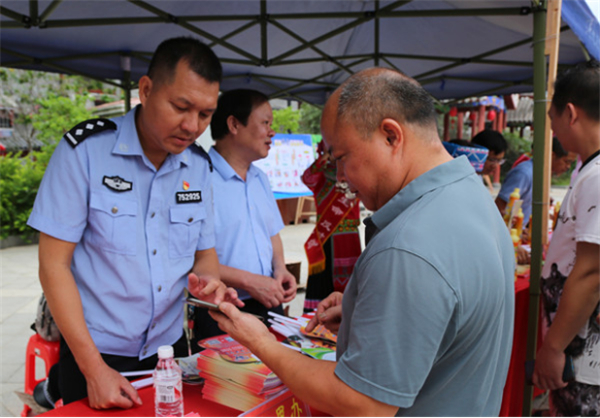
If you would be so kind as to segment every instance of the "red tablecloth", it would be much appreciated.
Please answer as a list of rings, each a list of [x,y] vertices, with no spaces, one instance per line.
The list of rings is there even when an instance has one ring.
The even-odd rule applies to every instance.
[[[518,278],[515,284],[515,321],[512,352],[510,364],[507,379],[504,390],[500,414],[501,417],[514,416],[522,416],[522,410],[525,379],[524,367],[526,358],[527,336],[529,304],[529,278]],[[538,326],[538,345],[541,340],[541,327]],[[543,392],[536,388],[534,392],[535,397]]]
[[[59,408],[51,410],[38,416],[53,417],[101,417],[119,416],[126,417],[149,417],[154,416],[154,409],[153,388],[151,386],[137,390],[142,401],[143,405],[129,409],[123,409],[95,410],[90,407],[87,398],[79,401],[74,402]],[[201,394],[201,386],[192,386],[185,384],[183,385],[184,403],[184,415],[194,411],[201,416],[226,417],[235,417],[243,412],[213,402],[202,399]]]

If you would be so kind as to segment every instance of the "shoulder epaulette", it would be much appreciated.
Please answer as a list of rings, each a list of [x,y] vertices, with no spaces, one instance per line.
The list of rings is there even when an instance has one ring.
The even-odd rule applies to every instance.
[[[208,161],[210,172],[214,171],[213,170],[213,166],[212,161],[209,155],[204,149],[203,147],[195,142],[191,145],[191,149],[195,151]]]
[[[88,120],[78,124],[65,134],[64,137],[70,145],[74,148],[88,137],[106,130],[116,130],[117,128],[116,124],[111,120],[102,118]]]

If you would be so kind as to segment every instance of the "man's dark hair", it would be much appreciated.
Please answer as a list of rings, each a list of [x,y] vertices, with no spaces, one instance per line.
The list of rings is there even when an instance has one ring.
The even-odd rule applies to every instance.
[[[552,139],[552,152],[559,158],[563,157],[568,155],[568,152],[564,150],[563,146],[562,146],[557,137],[554,136]]]
[[[506,151],[508,149],[508,145],[506,140],[501,133],[493,130],[486,129],[480,132],[472,138],[471,142],[478,145],[482,146],[495,153],[495,154],[499,154]]]
[[[247,89],[235,89],[221,94],[218,100],[217,108],[212,117],[211,124],[211,131],[213,139],[218,140],[223,138],[229,133],[229,129],[227,123],[228,116],[234,116],[242,125],[246,126],[250,115],[255,108],[268,101],[268,97],[259,91]]]
[[[351,121],[362,138],[367,139],[377,128],[383,119],[391,118],[400,122],[416,124],[423,126],[432,126],[436,124],[436,113],[432,97],[414,80],[398,72],[390,70],[364,74],[359,73],[351,77],[342,85],[340,95],[338,107],[338,120]]]
[[[150,63],[147,74],[154,83],[172,83],[177,65],[181,60],[185,60],[194,72],[210,83],[216,82],[220,83],[222,79],[222,69],[220,61],[210,47],[195,38],[187,37],[177,37],[163,41],[157,48]]]
[[[569,69],[558,75],[554,85],[555,91],[552,99],[552,103],[560,115],[563,112],[568,102],[582,109],[589,117],[595,121],[600,121],[600,63],[593,59],[587,62],[579,64]]]

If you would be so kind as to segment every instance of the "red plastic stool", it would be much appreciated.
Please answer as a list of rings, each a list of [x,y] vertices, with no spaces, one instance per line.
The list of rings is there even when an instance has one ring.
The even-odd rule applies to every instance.
[[[36,385],[47,378],[50,368],[59,361],[59,342],[50,342],[43,339],[37,333],[30,337],[26,350],[25,369],[25,393],[28,394],[33,395],[33,391]],[[36,380],[36,357],[43,359],[45,364],[45,374],[42,379]],[[26,417],[31,409],[26,404],[21,414],[22,417]]]

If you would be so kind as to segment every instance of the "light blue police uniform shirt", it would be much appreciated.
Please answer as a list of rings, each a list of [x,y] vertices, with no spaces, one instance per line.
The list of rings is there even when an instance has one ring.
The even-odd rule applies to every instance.
[[[343,319],[338,336],[336,376],[354,389],[382,402],[399,407],[398,415],[427,416],[498,416],[511,353],[514,309],[514,252],[508,232],[494,203],[466,158],[461,156],[429,171],[409,183],[370,218],[378,229],[360,257],[342,299]]]
[[[523,223],[524,228],[527,224],[532,212],[533,171],[533,159],[529,159],[519,164],[508,172],[506,177],[498,194],[499,197],[507,203],[515,188],[520,188],[520,198],[522,201],[522,206],[524,216]]]
[[[114,119],[118,129],[101,132],[87,138],[73,149],[64,138],[60,141],[44,175],[28,225],[60,240],[76,243],[71,267],[81,298],[86,324],[100,353],[143,358],[156,354],[158,346],[173,344],[181,337],[183,320],[183,291],[187,283],[187,274],[193,266],[195,251],[214,248],[214,231],[209,166],[207,159],[189,148],[177,155],[169,155],[158,171],[143,153],[135,126],[135,108],[124,116]],[[115,182],[120,182],[122,191],[115,189]]]
[[[245,182],[215,148],[211,148],[209,154],[214,166],[212,177],[214,199],[216,250],[221,264],[264,276],[273,277],[273,250],[271,240],[284,226],[283,222],[266,174],[251,163]],[[237,288],[239,299],[247,299],[251,296],[245,291]]]

